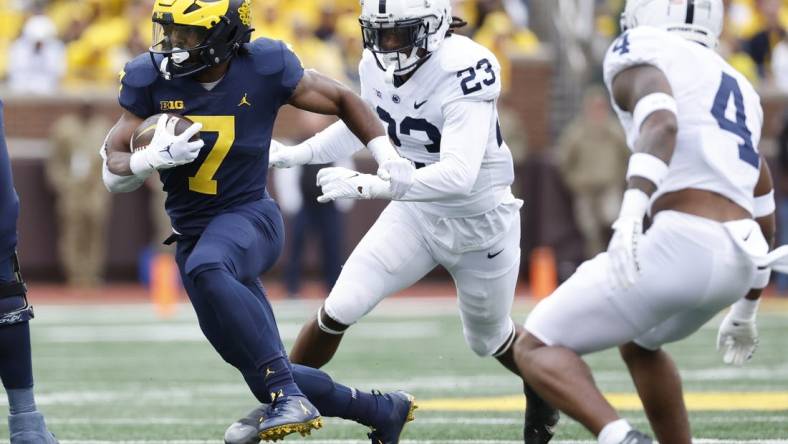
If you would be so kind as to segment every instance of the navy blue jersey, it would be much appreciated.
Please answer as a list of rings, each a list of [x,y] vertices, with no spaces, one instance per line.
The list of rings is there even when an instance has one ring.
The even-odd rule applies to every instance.
[[[244,50],[232,59],[226,76],[209,92],[192,77],[164,80],[159,74],[148,54],[142,54],[127,64],[121,76],[120,106],[142,119],[163,112],[177,113],[203,125],[201,136],[206,143],[199,156],[193,163],[159,172],[167,195],[166,208],[175,230],[183,234],[199,234],[213,217],[223,211],[265,196],[270,142],[274,124],[279,108],[288,101],[303,75],[303,69],[297,57],[283,42],[266,39],[259,39],[244,46]]]
[[[0,264],[12,256],[16,248],[17,242],[17,231],[16,226],[19,213],[19,201],[13,183],[10,160],[5,138],[3,119],[3,104],[0,100]]]

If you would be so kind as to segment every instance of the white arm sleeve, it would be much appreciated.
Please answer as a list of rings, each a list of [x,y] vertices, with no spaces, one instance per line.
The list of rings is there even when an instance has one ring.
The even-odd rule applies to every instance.
[[[436,163],[417,170],[414,176],[414,183],[405,195],[399,200],[410,201],[436,201],[454,198],[470,194],[478,176],[484,156],[491,126],[495,115],[495,101],[479,101],[461,100],[452,102],[444,106],[445,121],[442,135],[440,160]]]
[[[135,175],[125,176],[116,175],[109,170],[107,162],[106,141],[105,141],[100,150],[100,155],[102,159],[102,177],[106,188],[113,193],[119,193],[130,192],[136,190],[145,182],[146,178]]]
[[[344,122],[338,121],[331,125],[327,128],[305,141],[302,145],[307,145],[311,148],[313,156],[309,164],[324,164],[331,163],[339,159],[349,157],[358,151],[364,148],[364,144],[351,132]]]
[[[303,169],[300,167],[277,169],[273,171],[273,181],[276,191],[276,200],[279,204],[283,214],[291,216],[298,212],[301,208],[303,203],[303,197],[300,185],[300,180]]]

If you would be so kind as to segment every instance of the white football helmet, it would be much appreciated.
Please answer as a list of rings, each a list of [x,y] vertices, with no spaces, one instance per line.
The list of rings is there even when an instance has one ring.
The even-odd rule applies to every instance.
[[[684,38],[696,42],[713,49],[717,46],[719,37],[722,31],[724,16],[724,6],[722,0],[627,0],[625,9],[621,18],[622,31],[640,26],[651,26],[661,28],[678,34]]]
[[[421,48],[427,53],[435,52],[444,40],[452,21],[451,4],[450,0],[361,0],[361,11],[360,20],[363,37],[364,47],[372,52],[380,68],[390,76],[407,74],[415,69],[424,53],[418,53]]]

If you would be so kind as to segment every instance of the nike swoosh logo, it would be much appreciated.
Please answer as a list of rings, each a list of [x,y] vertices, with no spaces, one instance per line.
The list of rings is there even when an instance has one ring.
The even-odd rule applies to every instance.
[[[418,110],[421,107],[426,103],[427,103],[428,100],[426,100],[420,103],[416,102],[414,104],[414,108]]]
[[[503,249],[499,251],[498,252],[493,254],[489,253],[487,254],[487,258],[490,259],[492,259],[501,254],[505,249]]]

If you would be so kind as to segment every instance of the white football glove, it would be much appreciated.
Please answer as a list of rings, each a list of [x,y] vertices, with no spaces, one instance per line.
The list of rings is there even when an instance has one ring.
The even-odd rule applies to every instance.
[[[733,305],[723,320],[718,331],[717,344],[717,350],[723,353],[723,363],[740,366],[751,359],[757,348],[759,340],[756,324],[756,317],[758,301],[743,299]]]
[[[312,160],[313,154],[311,148],[308,144],[301,144],[294,146],[288,146],[283,144],[276,140],[272,139],[271,141],[269,155],[269,166],[277,168],[289,168],[307,164]]]
[[[637,248],[643,234],[642,227],[642,219],[631,217],[624,217],[615,221],[612,227],[615,230],[613,234],[607,250],[611,266],[609,277],[613,286],[617,288],[621,288],[625,289],[631,287],[636,281],[640,271]]]
[[[377,174],[382,180],[390,182],[390,188],[391,194],[394,199],[398,199],[405,195],[412,185],[414,180],[415,166],[408,160],[401,157],[391,143],[390,139],[386,136],[380,136],[368,142],[367,147],[373,155],[379,166]]]
[[[318,202],[325,203],[338,199],[359,199],[390,198],[389,184],[378,177],[373,175],[360,173],[356,171],[340,167],[329,167],[319,170],[317,177],[317,185],[322,187],[322,195],[317,198]]]
[[[614,231],[607,251],[610,263],[609,280],[613,287],[626,289],[635,284],[640,272],[640,267],[638,255],[638,248],[643,236],[643,229],[642,222],[650,201],[649,196],[636,188],[625,191],[619,216],[612,226]]]
[[[137,174],[146,170],[161,170],[175,167],[193,162],[198,156],[204,144],[204,140],[188,141],[203,128],[201,123],[194,123],[179,135],[175,135],[175,129],[179,119],[165,114],[159,118],[152,140],[146,148],[139,150],[132,154],[131,167],[132,171]]]
[[[390,182],[390,186],[391,194],[393,199],[398,199],[405,195],[412,185],[414,180],[414,176],[416,169],[412,162],[402,157],[396,157],[384,161],[379,167],[377,174],[382,180]]]

